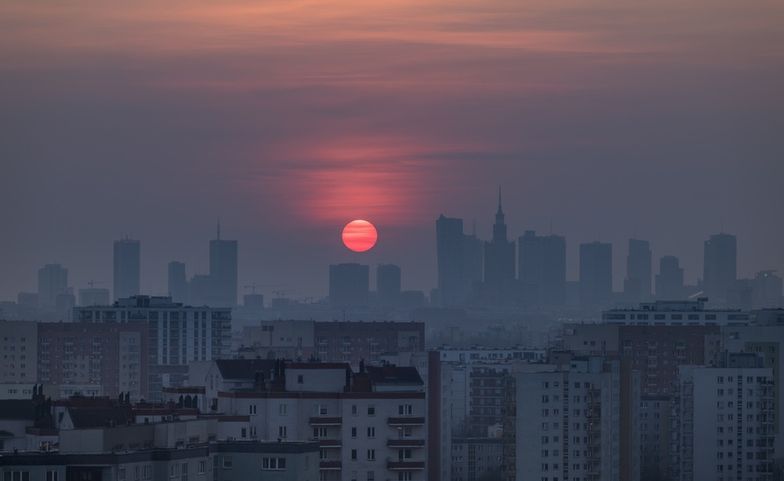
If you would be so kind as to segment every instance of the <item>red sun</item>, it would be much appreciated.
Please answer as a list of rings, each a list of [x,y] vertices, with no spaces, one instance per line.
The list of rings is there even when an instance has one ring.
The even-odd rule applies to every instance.
[[[343,228],[342,235],[342,241],[347,248],[355,252],[364,252],[369,250],[375,246],[378,236],[377,231],[374,225],[368,221],[359,219],[351,221]]]

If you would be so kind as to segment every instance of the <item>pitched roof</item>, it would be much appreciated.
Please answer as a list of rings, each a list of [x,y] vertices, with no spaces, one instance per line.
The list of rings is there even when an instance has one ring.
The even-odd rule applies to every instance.
[[[415,367],[391,366],[369,366],[365,368],[372,384],[413,384],[424,385],[423,381]]]
[[[267,359],[224,359],[215,361],[216,365],[224,379],[243,379],[254,380],[257,372],[268,373],[274,369],[276,361]]]
[[[12,400],[0,400],[0,419],[11,420],[34,420],[35,416],[35,409],[32,401],[28,399],[14,399]]]

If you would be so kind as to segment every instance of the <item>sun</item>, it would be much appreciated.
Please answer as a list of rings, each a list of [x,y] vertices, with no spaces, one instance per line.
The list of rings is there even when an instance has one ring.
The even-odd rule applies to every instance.
[[[355,252],[364,252],[373,248],[376,244],[378,238],[378,234],[374,225],[370,222],[365,220],[358,219],[352,221],[345,225],[342,232],[342,241],[347,248]]]

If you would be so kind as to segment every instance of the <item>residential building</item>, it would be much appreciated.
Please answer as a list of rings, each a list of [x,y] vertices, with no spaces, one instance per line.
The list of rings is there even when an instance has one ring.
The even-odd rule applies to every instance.
[[[0,384],[27,384],[37,382],[38,344],[38,323],[31,321],[8,321],[0,320]]]
[[[672,479],[683,481],[709,480],[724,481],[753,481],[773,479],[774,428],[774,379],[772,370],[761,366],[756,355],[730,355],[728,361],[719,367],[680,365],[677,388],[676,415],[675,423],[677,436],[672,441],[675,462]]]
[[[481,481],[494,478],[499,480],[503,451],[503,440],[499,437],[495,438],[483,437],[458,437],[452,439],[451,464],[451,481]]]
[[[147,341],[149,345],[149,392],[151,400],[159,400],[162,386],[176,386],[182,384],[187,376],[187,365],[193,362],[229,357],[231,345],[231,308],[194,307],[172,302],[171,297],[135,296],[116,301],[112,306],[79,307],[74,309],[74,317],[77,322],[98,323],[119,323],[140,322],[147,326]]]

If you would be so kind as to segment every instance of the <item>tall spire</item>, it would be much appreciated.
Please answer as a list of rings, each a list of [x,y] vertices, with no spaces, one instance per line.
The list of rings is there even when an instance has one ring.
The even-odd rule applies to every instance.
[[[218,218],[217,223],[217,240],[220,240],[221,230],[220,222],[220,218]]]
[[[506,242],[507,237],[507,233],[502,206],[501,186],[499,184],[498,193],[498,207],[497,211],[495,215],[495,222],[493,228],[493,240]]]
[[[498,208],[497,212],[500,214],[503,214],[502,205],[502,197],[501,186],[499,183],[498,190]]]

